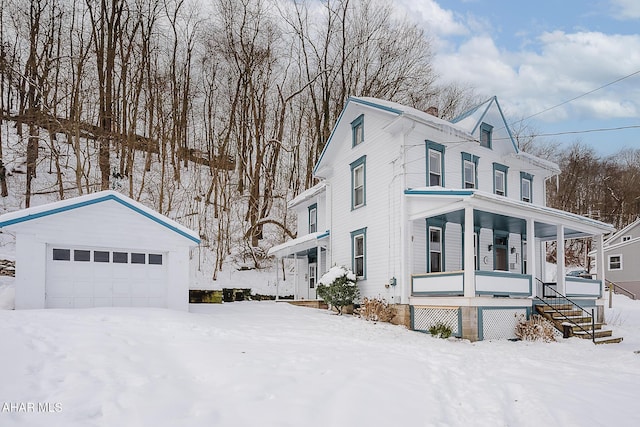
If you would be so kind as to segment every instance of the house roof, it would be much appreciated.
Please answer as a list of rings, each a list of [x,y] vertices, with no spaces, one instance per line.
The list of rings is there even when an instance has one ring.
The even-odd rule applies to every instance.
[[[287,207],[292,208],[308,200],[324,191],[326,187],[326,183],[324,181],[315,185],[304,191],[288,202]]]
[[[88,206],[110,201],[114,201],[127,208],[198,244],[200,243],[200,238],[195,232],[171,219],[115,191],[107,190],[46,204],[4,214],[0,216],[0,228],[4,228],[19,225],[24,223]]]
[[[555,163],[539,159],[534,156],[519,151],[496,96],[494,96],[468,111],[450,122],[420,110],[394,102],[370,97],[349,97],[344,107],[314,168],[314,174],[318,173],[326,153],[329,149],[345,112],[350,106],[355,104],[375,109],[393,115],[406,118],[438,129],[447,134],[452,135],[464,141],[475,141],[478,139],[473,136],[486,118],[490,111],[497,111],[495,117],[502,122],[503,126],[499,126],[495,131],[503,131],[503,138],[508,140],[515,156],[519,159],[536,165],[555,173],[559,173],[560,169]]]
[[[328,229],[327,231],[310,233],[285,242],[279,245],[277,245],[269,249],[268,254],[270,256],[274,255],[279,258],[283,258],[314,248],[318,247],[318,241],[329,236],[330,233]]]
[[[629,224],[620,230],[611,235],[604,243],[606,246],[609,242],[613,242],[615,239],[620,238],[627,233],[632,229],[639,225],[640,225],[640,217],[633,222]]]

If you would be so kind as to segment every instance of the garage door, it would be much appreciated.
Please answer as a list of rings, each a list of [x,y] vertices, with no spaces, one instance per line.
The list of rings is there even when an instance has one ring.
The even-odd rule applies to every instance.
[[[45,306],[49,308],[71,308],[121,306],[167,307],[167,253],[132,250],[122,250],[99,248],[79,248],[47,245],[46,286]]]

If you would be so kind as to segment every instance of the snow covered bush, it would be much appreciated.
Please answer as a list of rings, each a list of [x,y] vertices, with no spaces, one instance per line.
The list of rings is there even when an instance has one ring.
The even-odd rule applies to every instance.
[[[395,311],[394,307],[390,306],[385,299],[373,298],[372,299],[364,298],[361,306],[360,313],[361,317],[368,321],[375,321],[390,322],[395,315]]]
[[[340,316],[344,307],[353,304],[355,300],[359,297],[359,290],[356,283],[356,276],[352,271],[344,267],[334,266],[326,273],[321,277],[318,283],[317,293],[324,301],[336,309]]]
[[[545,342],[552,342],[556,341],[554,334],[554,329],[553,325],[541,316],[535,314],[528,320],[521,314],[516,326],[515,335],[522,340],[531,341],[536,341],[541,340]]]

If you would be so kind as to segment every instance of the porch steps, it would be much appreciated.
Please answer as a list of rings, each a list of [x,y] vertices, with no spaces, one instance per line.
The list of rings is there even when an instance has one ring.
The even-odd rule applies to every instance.
[[[581,310],[577,310],[572,304],[553,304],[551,305],[536,305],[537,312],[552,323],[558,330],[564,333],[564,325],[570,325],[571,327],[568,331],[570,335],[585,339],[592,339],[593,334],[595,344],[603,344],[618,343],[622,341],[623,337],[614,337],[612,330],[602,328],[602,323],[596,323],[592,325],[592,318]]]

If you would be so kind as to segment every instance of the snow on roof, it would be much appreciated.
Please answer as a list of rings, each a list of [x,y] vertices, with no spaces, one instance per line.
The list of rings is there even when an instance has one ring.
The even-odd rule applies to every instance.
[[[328,231],[310,233],[275,246],[268,250],[268,255],[270,256],[274,255],[278,257],[285,257],[301,251],[317,247],[317,241],[328,236],[330,231]]]
[[[299,194],[287,204],[288,208],[292,208],[324,191],[326,187],[326,182],[322,181]]]
[[[513,153],[512,156],[516,158],[527,162],[536,166],[541,167],[557,174],[561,173],[559,166],[555,163],[535,156],[531,154],[522,151],[517,153]]]
[[[200,238],[194,231],[124,195],[115,191],[107,190],[42,205],[32,207],[4,214],[0,216],[0,228],[7,227],[48,216],[107,201],[114,201],[181,235],[198,244],[200,243]]]

